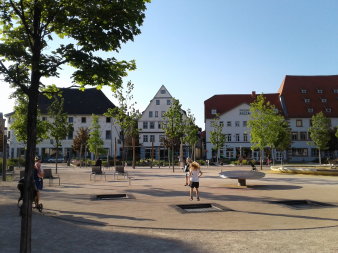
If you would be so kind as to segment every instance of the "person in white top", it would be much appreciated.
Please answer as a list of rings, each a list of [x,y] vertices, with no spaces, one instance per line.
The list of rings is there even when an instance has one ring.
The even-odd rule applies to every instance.
[[[199,201],[200,200],[199,195],[199,181],[200,175],[201,177],[203,173],[202,172],[200,169],[200,165],[196,162],[195,161],[190,164],[190,170],[189,174],[190,178],[190,200],[193,200],[193,191],[194,187],[196,189],[196,193],[197,201]]]

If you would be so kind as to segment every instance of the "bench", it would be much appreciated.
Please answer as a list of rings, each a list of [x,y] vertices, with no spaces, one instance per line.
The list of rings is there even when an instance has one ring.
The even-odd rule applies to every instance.
[[[105,182],[106,180],[106,176],[105,172],[102,171],[102,167],[100,166],[93,166],[91,167],[92,171],[90,175],[90,180],[92,180],[92,176],[94,176],[94,181],[96,181],[96,176],[99,175],[102,177],[103,175],[105,178]]]
[[[122,166],[115,166],[114,178],[115,180],[115,176],[118,177],[116,176],[121,175],[125,178],[126,177],[128,177],[128,173],[124,170],[125,167],[121,165]]]
[[[42,170],[44,171],[44,179],[49,179],[49,185],[50,187],[51,183],[54,179],[58,179],[59,185],[60,187],[60,177],[58,176],[53,176],[52,171],[52,169],[46,169]]]
[[[222,178],[237,179],[238,181],[238,185],[241,186],[246,186],[246,180],[249,179],[260,179],[264,177],[266,173],[254,171],[245,171],[241,170],[243,171],[226,171],[219,173],[219,176]]]

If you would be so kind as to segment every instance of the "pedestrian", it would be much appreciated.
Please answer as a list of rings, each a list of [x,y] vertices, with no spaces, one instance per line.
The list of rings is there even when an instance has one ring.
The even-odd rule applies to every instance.
[[[200,169],[200,165],[195,161],[190,164],[190,170],[189,174],[190,178],[190,200],[193,200],[193,190],[195,187],[197,200],[198,201],[200,200],[199,195],[199,181],[200,175],[201,177],[203,173],[202,172]]]
[[[98,158],[95,163],[95,166],[98,166],[100,169],[101,174],[102,172],[102,160],[99,158]]]
[[[35,162],[34,167],[33,176],[36,187],[35,205],[38,209],[39,206],[40,196],[40,190],[44,189],[43,188],[43,179],[44,173],[43,169],[41,165],[41,160],[37,155],[35,158]]]
[[[184,167],[183,166],[183,170],[185,174],[185,186],[188,186],[189,184],[190,168],[189,170],[190,166],[191,162],[192,164],[192,159],[188,157],[187,159],[186,157],[186,163]]]

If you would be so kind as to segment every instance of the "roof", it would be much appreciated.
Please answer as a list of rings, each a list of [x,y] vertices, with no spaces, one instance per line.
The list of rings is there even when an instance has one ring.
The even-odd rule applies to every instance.
[[[313,115],[321,111],[328,117],[338,117],[338,75],[322,76],[292,76],[286,75],[279,89],[280,94],[284,103],[288,118],[300,117],[301,118],[309,118]]]
[[[64,99],[64,113],[76,115],[76,114],[85,115],[92,114],[101,115],[106,112],[107,112],[108,108],[114,108],[115,106],[104,94],[102,91],[95,88],[90,88],[83,91],[78,89],[60,88]],[[44,114],[48,112],[48,106],[52,103],[53,99],[49,99],[45,96],[41,95],[40,94],[38,104],[40,111]]]
[[[205,115],[205,119],[210,119],[215,117],[215,115],[210,113],[212,109],[216,109],[217,113],[221,115],[225,113],[242,104],[249,104],[255,101],[257,96],[255,92],[251,94],[233,94],[215,95],[208,99],[204,101]],[[271,94],[262,94],[266,99],[268,101],[272,104],[282,113],[282,108],[280,102],[278,93],[273,93]]]

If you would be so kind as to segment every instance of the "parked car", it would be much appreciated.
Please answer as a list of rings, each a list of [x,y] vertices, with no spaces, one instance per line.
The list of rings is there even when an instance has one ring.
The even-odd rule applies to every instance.
[[[56,158],[54,157],[52,157],[48,159],[47,162],[55,163],[56,162]],[[61,163],[65,161],[64,157],[58,157],[57,160],[58,163]]]

